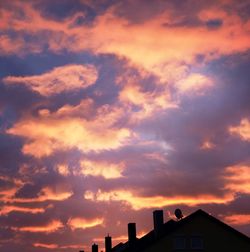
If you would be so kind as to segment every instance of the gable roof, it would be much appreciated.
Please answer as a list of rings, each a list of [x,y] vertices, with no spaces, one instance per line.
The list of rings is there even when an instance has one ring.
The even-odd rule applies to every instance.
[[[209,214],[204,211],[201,208],[193,213],[182,219],[178,221],[170,220],[168,222],[164,223],[160,234],[156,237],[154,230],[152,230],[145,235],[139,239],[136,240],[134,247],[129,247],[129,243],[128,242],[124,243],[120,243],[117,245],[111,250],[114,252],[129,252],[134,251],[132,252],[142,251],[146,248],[152,245],[158,240],[159,240],[168,235],[187,223],[192,222],[193,219],[199,216],[201,216],[218,225],[237,236],[245,240],[250,243],[250,238],[228,225]]]
[[[179,225],[184,225],[186,222],[193,221],[191,220],[197,216],[202,216],[205,218],[206,218],[212,222],[213,222],[218,225],[230,232],[234,234],[235,235],[239,236],[240,238],[245,239],[250,242],[250,238],[244,234],[240,232],[232,227],[223,222],[211,215],[201,209],[200,209],[195,212],[191,214],[179,222],[178,221]]]

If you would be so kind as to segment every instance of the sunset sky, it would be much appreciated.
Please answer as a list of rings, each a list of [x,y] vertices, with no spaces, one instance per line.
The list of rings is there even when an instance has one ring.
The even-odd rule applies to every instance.
[[[164,209],[165,221],[173,217],[174,208],[181,208],[185,216],[200,208],[249,236],[250,230],[250,1],[216,0],[50,0],[14,1],[0,0],[0,250],[11,252],[74,252],[83,249],[88,252],[93,242],[97,242],[102,249],[104,236],[108,233],[113,237],[113,245],[127,238],[127,222],[136,222],[138,237],[152,229],[152,210]]]

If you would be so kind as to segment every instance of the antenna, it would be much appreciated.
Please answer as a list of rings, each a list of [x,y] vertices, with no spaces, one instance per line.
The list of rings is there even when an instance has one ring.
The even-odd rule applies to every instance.
[[[176,216],[178,220],[182,219],[183,217],[182,211],[178,208],[177,208],[174,213],[175,213],[175,217]]]

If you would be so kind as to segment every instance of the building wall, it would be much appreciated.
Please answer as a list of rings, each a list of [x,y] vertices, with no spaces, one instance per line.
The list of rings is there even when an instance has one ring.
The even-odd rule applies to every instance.
[[[172,251],[189,252],[193,251],[210,252],[250,252],[250,242],[242,238],[236,234],[212,221],[202,216],[195,216],[191,221],[186,223],[182,227],[178,228],[178,231],[174,232],[158,241],[152,246],[143,251],[146,252],[168,252]],[[204,249],[200,250],[190,249],[190,239],[192,235],[200,235],[203,239]],[[174,239],[178,236],[182,236],[186,238],[187,249],[174,249]]]

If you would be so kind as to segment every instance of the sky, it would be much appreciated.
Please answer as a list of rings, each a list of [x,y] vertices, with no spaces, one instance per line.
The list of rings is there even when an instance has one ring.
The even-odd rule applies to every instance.
[[[56,0],[8,1],[0,0],[0,250],[12,252],[71,252],[83,249],[87,252],[94,241],[102,249],[104,238],[109,232],[113,239],[113,245],[127,239],[127,223],[136,221],[138,238],[152,229],[152,210],[163,209],[165,221],[174,218],[174,209],[181,208],[185,217],[200,208],[249,236],[250,232],[250,74],[250,1],[216,0],[207,1],[189,0]]]

